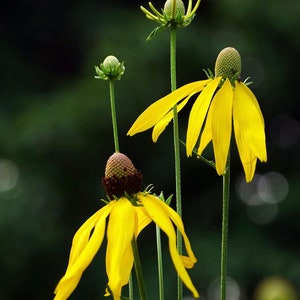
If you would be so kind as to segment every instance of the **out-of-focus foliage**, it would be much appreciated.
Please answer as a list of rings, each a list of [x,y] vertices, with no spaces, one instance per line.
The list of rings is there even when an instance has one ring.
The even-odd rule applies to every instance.
[[[139,9],[140,2],[109,1],[105,4],[101,1],[39,1],[3,0],[0,13],[0,59],[1,63],[0,84],[0,264],[1,270],[0,299],[12,300],[27,297],[33,300],[51,299],[55,284],[64,273],[72,237],[77,228],[102,205],[100,201],[105,195],[100,183],[106,161],[113,151],[108,83],[94,79],[94,68],[110,53],[125,63],[126,70],[121,81],[116,82],[116,99],[121,151],[127,154],[144,174],[145,186],[153,182],[157,194],[163,189],[166,196],[175,192],[174,183],[172,133],[171,127],[153,145],[150,131],[130,138],[125,135],[138,114],[152,102],[170,91],[169,75],[168,30],[163,30],[150,42],[144,41],[155,25],[146,19]],[[246,185],[241,180],[242,168],[237,155],[232,155],[232,177],[229,248],[229,274],[242,300],[252,299],[254,289],[263,278],[276,275],[286,279],[299,289],[300,267],[299,219],[300,209],[299,138],[300,134],[298,73],[300,45],[300,2],[295,0],[251,0],[203,0],[195,18],[190,27],[178,29],[178,86],[206,77],[201,69],[212,68],[218,52],[226,46],[237,47],[243,59],[243,79],[250,76],[254,83],[252,87],[259,101],[265,117],[268,151],[268,164],[258,164],[258,175],[252,184]],[[190,273],[204,299],[215,300],[214,281],[218,277],[221,210],[221,178],[201,162],[193,158],[187,159],[182,149],[183,217],[187,231],[190,235],[198,263]],[[71,299],[101,299],[106,282],[103,247],[87,271]],[[152,226],[140,237],[139,244],[150,299],[157,299],[156,291],[154,230]],[[176,279],[166,251],[165,257],[166,297],[171,299],[176,288]],[[180,115],[181,135],[184,140],[188,113],[184,112]],[[164,2],[154,1],[155,7],[163,6]]]

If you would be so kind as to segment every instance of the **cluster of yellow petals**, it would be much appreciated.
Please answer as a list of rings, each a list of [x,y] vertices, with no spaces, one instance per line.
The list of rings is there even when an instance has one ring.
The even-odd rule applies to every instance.
[[[259,105],[255,96],[245,83],[235,80],[233,84],[228,79],[224,79],[220,76],[215,78],[193,82],[185,85],[155,102],[146,109],[137,119],[129,130],[127,134],[131,136],[135,134],[146,130],[153,127],[152,138],[155,143],[159,136],[173,118],[173,107],[177,104],[177,111],[180,112],[192,96],[199,93],[192,107],[189,117],[186,141],[186,151],[188,156],[192,155],[196,144],[198,148],[197,152],[200,156],[206,147],[212,140],[217,173],[221,175],[224,173],[230,145],[233,124],[235,139],[244,170],[246,181],[250,182],[253,178],[256,166],[257,158],[264,163],[267,160],[264,121]]]
[[[59,282],[55,290],[56,295],[54,300],[64,300],[68,298],[77,286],[83,273],[93,259],[102,244],[106,230],[107,236],[106,263],[106,270],[108,278],[108,288],[105,295],[108,296],[111,292],[114,300],[121,300],[121,295],[122,287],[128,283],[133,264],[133,254],[131,244],[132,238],[136,239],[141,231],[152,221],[157,224],[162,231],[168,236],[169,242],[169,250],[175,269],[186,286],[192,293],[195,298],[200,297],[188,274],[186,268],[192,268],[197,261],[191,248],[189,240],[185,232],[183,222],[177,213],[164,202],[157,197],[148,193],[138,192],[135,196],[137,197],[139,206],[133,205],[131,201],[125,197],[111,201],[88,219],[79,229],[74,236],[67,269],[65,274]],[[183,237],[187,255],[183,256],[178,253],[175,226],[180,231]]]

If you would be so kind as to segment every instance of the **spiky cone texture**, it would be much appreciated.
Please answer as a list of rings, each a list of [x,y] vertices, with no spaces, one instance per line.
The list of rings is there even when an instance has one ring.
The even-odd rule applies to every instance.
[[[105,170],[105,176],[102,180],[103,185],[106,193],[109,198],[112,199],[116,197],[118,198],[126,194],[131,195],[136,193],[140,191],[141,187],[142,178],[142,174],[135,168],[131,160],[125,155],[119,152],[117,152],[110,156],[107,162]]]
[[[231,47],[225,47],[219,54],[216,60],[215,67],[215,77],[221,76],[224,78],[229,78],[230,80],[234,78],[235,79],[240,76],[241,72],[241,58],[239,53],[235,48]]]

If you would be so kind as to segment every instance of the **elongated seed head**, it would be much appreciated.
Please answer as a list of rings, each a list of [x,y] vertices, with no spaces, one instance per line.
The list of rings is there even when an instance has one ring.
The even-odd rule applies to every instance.
[[[222,50],[219,54],[216,60],[215,67],[215,77],[222,76],[223,78],[227,78],[231,79],[234,77],[238,78],[240,76],[241,72],[241,58],[239,53],[235,48],[231,47],[227,47]]]
[[[125,155],[121,153],[117,152],[110,156],[107,162],[105,170],[105,177],[101,180],[108,197],[111,198],[124,196],[126,194],[131,195],[140,191],[142,178],[142,174],[135,168],[131,160]]]

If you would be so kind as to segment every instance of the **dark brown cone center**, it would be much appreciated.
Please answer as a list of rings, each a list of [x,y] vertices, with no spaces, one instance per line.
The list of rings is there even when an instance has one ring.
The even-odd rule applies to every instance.
[[[134,174],[121,176],[122,177],[117,177],[116,175],[105,177],[102,179],[102,183],[104,187],[106,193],[109,198],[112,199],[115,197],[121,197],[125,195],[126,193],[131,196],[131,195],[136,193],[140,191],[141,189],[142,176],[141,172],[140,172],[136,170]]]

